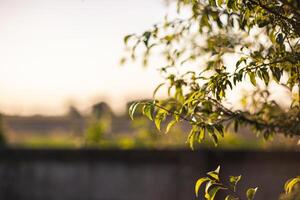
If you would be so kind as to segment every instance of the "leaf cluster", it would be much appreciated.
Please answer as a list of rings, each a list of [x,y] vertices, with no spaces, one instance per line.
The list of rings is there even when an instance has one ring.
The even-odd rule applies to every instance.
[[[195,186],[195,193],[198,198],[199,194],[199,191],[201,187],[201,186],[205,184],[204,191],[204,198],[208,200],[214,200],[216,195],[219,191],[223,190],[226,195],[225,200],[240,200],[244,199],[236,192],[236,187],[238,183],[241,179],[241,176],[230,176],[228,181],[229,183],[228,185],[221,181],[219,176],[220,168],[219,166],[216,170],[208,172],[206,177],[203,177],[197,180]],[[253,200],[255,196],[257,189],[258,188],[248,188],[245,195],[247,200]]]
[[[192,128],[188,138],[189,143],[192,148],[195,141],[201,142],[207,134],[216,144],[223,135],[227,127],[232,127],[236,131],[242,126],[249,125],[256,134],[261,134],[267,139],[276,134],[283,134],[290,137],[300,135],[300,40],[300,2],[295,0],[176,0],[178,17],[170,19],[166,17],[163,22],[154,26],[140,35],[135,34],[127,35],[124,39],[128,55],[121,60],[135,59],[138,52],[143,52],[142,56],[143,64],[147,65],[149,59],[153,58],[152,53],[159,53],[161,60],[160,71],[165,78],[165,82],[159,85],[155,91],[167,89],[168,98],[161,100],[156,100],[144,104],[144,113],[149,119],[154,121],[158,129],[161,129],[160,124],[169,114],[173,119],[169,124],[168,129],[178,122],[183,120],[189,122]],[[241,109],[228,105],[227,101],[229,92],[236,89],[241,85],[247,83],[252,83],[253,92],[244,97],[245,107]],[[270,85],[274,87],[283,87],[287,92],[286,98],[292,98],[289,107],[283,107],[278,104],[278,100],[271,99]],[[190,16],[186,18],[181,17],[180,13],[183,8],[190,9]],[[132,107],[131,113],[133,113],[136,107]]]

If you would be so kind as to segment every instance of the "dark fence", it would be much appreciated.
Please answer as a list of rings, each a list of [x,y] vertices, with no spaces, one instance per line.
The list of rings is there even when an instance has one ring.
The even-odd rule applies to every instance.
[[[300,152],[281,152],[241,151],[218,151],[200,150],[196,151],[174,150],[153,151],[143,150],[133,150],[127,151],[109,150],[105,151],[97,150],[0,150],[0,199],[7,200],[105,200],[187,200],[196,199],[194,193],[194,184],[198,177],[204,176],[207,171],[214,169],[221,164],[221,173],[224,177],[228,175],[244,175],[237,189],[242,192],[248,187],[259,186],[257,200],[275,200],[283,190],[283,185],[286,180],[300,174]]]

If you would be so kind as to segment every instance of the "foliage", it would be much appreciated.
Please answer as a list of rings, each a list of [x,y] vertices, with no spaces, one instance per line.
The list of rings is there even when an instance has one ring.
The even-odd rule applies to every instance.
[[[154,94],[159,90],[167,88],[168,97],[162,100],[155,100],[151,102],[142,102],[133,104],[130,110],[131,117],[136,108],[141,105],[146,116],[155,123],[159,131],[161,122],[165,120],[168,115],[173,117],[167,129],[179,121],[188,121],[192,127],[188,138],[191,148],[196,141],[201,142],[207,135],[217,145],[219,139],[223,137],[225,127],[231,126],[237,131],[241,125],[250,125],[255,133],[261,134],[267,139],[278,133],[282,133],[286,136],[299,136],[300,130],[300,86],[300,75],[299,71],[300,63],[300,10],[300,2],[295,0],[184,0],[176,0],[178,16],[168,20],[167,16],[162,24],[157,24],[140,35],[133,34],[125,37],[124,41],[127,47],[129,58],[135,59],[138,52],[143,52],[142,61],[146,66],[154,53],[159,55],[162,60],[160,70],[166,81],[159,85]],[[228,99],[231,90],[238,90],[241,85],[249,82],[253,84],[252,88],[243,99],[244,107],[230,106]],[[275,88],[285,88],[287,95],[283,98],[291,100],[288,107],[280,106],[280,99],[273,99],[271,89]],[[189,10],[190,16],[185,18],[181,17],[182,10]]]
[[[103,124],[101,121],[92,121],[86,131],[85,138],[87,145],[94,145],[98,143],[102,138],[103,140],[103,136],[105,132],[105,130]]]
[[[100,103],[95,105],[94,104],[91,119],[89,120],[89,124],[86,131],[85,135],[85,139],[86,145],[91,146],[99,145],[99,142],[104,140],[105,138],[104,139],[105,134],[109,133],[111,129],[111,124],[112,118],[110,110],[108,106],[104,103]]]
[[[167,149],[178,148],[185,148],[186,146],[184,142],[185,138],[185,134],[184,127],[183,127],[178,124],[177,124],[175,129],[170,130],[169,134],[165,134],[158,131],[157,130],[155,126],[148,120],[142,116],[138,117],[135,117],[135,120],[131,123],[132,127],[133,134],[132,138],[135,142],[135,148],[141,148],[160,149],[169,148]]]
[[[245,193],[245,198],[239,195],[237,191],[237,184],[242,179],[241,175],[237,176],[229,176],[227,183],[221,180],[219,175],[220,171],[220,165],[216,170],[208,172],[206,177],[199,178],[195,184],[195,193],[198,198],[201,186],[205,184],[203,192],[204,198],[208,200],[213,200],[219,191],[223,191],[223,195],[225,194],[224,200],[240,200],[244,199],[251,200],[255,199],[255,195],[258,188],[248,188]],[[292,178],[285,183],[284,187],[285,193],[280,196],[280,200],[300,200],[300,192],[299,188],[300,180],[300,176],[296,177],[297,178]]]
[[[292,137],[300,135],[300,9],[300,2],[295,0],[177,0],[177,16],[170,19],[166,17],[163,23],[157,24],[140,35],[132,34],[123,38],[129,54],[122,59],[122,64],[129,58],[135,60],[138,52],[143,52],[142,56],[143,64],[147,66],[153,54],[159,54],[162,61],[160,69],[165,81],[154,90],[154,101],[136,102],[130,107],[129,113],[132,118],[136,109],[141,105],[144,115],[154,122],[158,130],[162,130],[161,123],[171,117],[166,129],[167,133],[174,124],[180,121],[187,121],[192,126],[188,139],[191,149],[195,142],[202,142],[208,136],[217,145],[220,138],[224,137],[225,129],[231,127],[236,131],[242,126],[250,126],[257,135],[263,135],[266,140],[276,134],[281,134]],[[205,199],[213,199],[219,190],[229,190],[230,186],[226,187],[218,178],[219,168],[196,182],[196,194],[201,184],[206,181]],[[244,107],[230,106],[229,98],[231,91],[237,90],[246,83],[252,84],[252,88],[242,99]],[[271,88],[276,89],[283,88],[286,92],[278,98],[273,97]],[[166,88],[167,98],[158,100],[155,96],[157,91]],[[287,195],[292,195],[292,184],[297,178],[287,182],[286,189]],[[253,199],[256,191],[254,187],[246,192],[247,199]],[[226,197],[226,199],[242,199],[234,193]],[[188,10],[190,14],[187,18],[182,17],[182,10]],[[279,105],[283,98],[287,100],[288,106]],[[239,177],[231,177],[230,181],[239,180]]]
[[[207,176],[202,178],[198,179],[195,185],[195,190],[196,196],[199,196],[199,190],[201,186],[205,183],[204,198],[208,200],[214,200],[218,192],[222,190],[225,191],[226,197],[225,195],[225,200],[234,200],[243,199],[236,191],[237,183],[241,180],[241,176],[230,176],[227,184],[223,182],[222,181],[219,176],[220,168],[219,166],[216,170],[207,173]],[[253,200],[255,196],[256,192],[258,188],[248,188],[246,191],[245,195],[247,199],[248,200]]]
[[[47,136],[39,134],[29,134],[24,137],[20,138],[20,140],[19,141],[15,141],[9,146],[19,148],[41,149],[41,148],[45,149],[55,149],[59,148],[60,149],[72,149],[81,147],[82,143],[82,142],[81,138],[76,137],[69,135],[67,135],[61,132],[56,132],[55,134],[51,135],[47,135]]]
[[[300,176],[291,179],[286,182],[284,187],[285,191],[285,195],[284,193],[280,198],[280,200],[296,200],[300,199],[300,191],[299,187],[300,181]]]

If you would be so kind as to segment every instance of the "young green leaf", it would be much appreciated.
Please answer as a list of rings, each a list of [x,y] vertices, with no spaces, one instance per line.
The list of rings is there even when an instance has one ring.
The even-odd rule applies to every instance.
[[[214,127],[221,136],[224,137],[224,128],[222,124],[216,124]]]
[[[143,108],[143,114],[147,117],[152,121],[153,119],[153,115],[152,117],[154,109],[154,105],[149,103],[150,104],[145,104]]]
[[[193,150],[194,149],[194,145],[195,137],[198,127],[197,126],[193,126],[188,136],[187,142],[189,143],[191,149]]]
[[[226,189],[226,188],[219,186],[215,186],[210,190],[209,191],[207,194],[209,194],[205,197],[208,197],[207,200],[214,200],[215,197],[217,193],[220,189]]]
[[[248,72],[249,77],[251,82],[254,86],[256,86],[256,82],[255,73],[253,72]]]
[[[229,179],[230,186],[235,192],[236,190],[236,186],[239,181],[240,181],[241,177],[241,175],[239,176],[230,176]]]
[[[170,130],[177,122],[177,121],[178,120],[174,119],[168,123],[165,133],[167,134]]]
[[[132,104],[129,109],[129,115],[132,120],[135,118],[133,117],[136,109],[139,105],[141,103],[138,102],[136,102]]]
[[[210,7],[211,6],[216,6],[216,1],[214,0],[209,0]]]
[[[255,188],[249,188],[246,193],[247,199],[249,200],[253,200],[257,191],[258,188],[257,187]]]
[[[238,200],[240,199],[233,197],[235,196],[229,195],[227,195],[225,199],[226,200]]]
[[[219,181],[219,176],[220,166],[218,166],[216,170],[208,172],[207,175],[218,181]]]
[[[295,178],[293,178],[291,179],[286,182],[284,188],[286,193],[290,193],[295,185],[298,183],[300,183],[300,176],[299,176]]]
[[[221,7],[223,3],[223,0],[217,0],[218,6]]]
[[[149,41],[150,38],[152,33],[148,31],[146,31],[146,33],[145,31],[143,35],[144,39],[143,41],[145,45],[147,47],[148,47]]]
[[[204,128],[200,128],[199,130],[198,141],[199,143],[203,142],[203,141],[205,137],[205,132]]]
[[[155,89],[153,93],[153,98],[155,98],[156,94],[160,88],[164,85],[166,84],[164,83],[162,83],[158,85]]]
[[[131,34],[124,37],[124,43],[127,44],[129,40],[134,34]]]
[[[226,4],[228,9],[233,9],[234,8],[235,0],[226,0]]]
[[[201,186],[204,182],[209,181],[209,178],[205,177],[203,178],[201,178],[196,181],[195,188],[195,193],[198,198],[198,196],[199,190]]]
[[[161,130],[161,122],[165,120],[167,113],[165,111],[161,110],[156,114],[154,121],[156,126],[159,131]]]

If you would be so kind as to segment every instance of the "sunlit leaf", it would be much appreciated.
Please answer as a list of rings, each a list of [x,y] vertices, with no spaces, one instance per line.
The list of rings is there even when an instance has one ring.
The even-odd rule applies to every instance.
[[[221,6],[223,4],[223,0],[217,0],[218,6]]]
[[[195,185],[195,193],[198,198],[198,196],[199,190],[202,184],[205,182],[209,181],[209,178],[205,177],[203,178],[198,179]]]
[[[168,123],[165,133],[168,133],[173,126],[178,122],[176,121],[178,120],[174,119]]]
[[[138,102],[136,102],[132,104],[129,109],[129,115],[133,121],[134,118],[134,114],[136,109],[139,105],[141,103]]]
[[[255,86],[256,86],[256,82],[255,73],[254,72],[250,72],[248,73],[251,83]]]
[[[127,44],[129,40],[133,35],[134,34],[131,34],[124,37],[124,43]]]
[[[215,197],[217,193],[220,189],[227,189],[225,188],[220,186],[216,186],[212,188],[208,193],[208,200],[214,200]]]
[[[300,175],[299,177],[293,178],[289,180],[285,183],[284,188],[286,193],[290,193],[295,185],[298,183],[300,183]]]
[[[144,35],[144,40],[143,41],[146,47],[148,47],[149,40],[151,36],[152,33],[150,31],[146,31],[145,33],[144,31],[143,37]]]
[[[253,200],[257,191],[258,188],[257,187],[255,188],[249,188],[246,193],[247,199],[249,200]]]
[[[229,195],[227,195],[225,199],[226,200],[238,200],[240,199],[233,197],[235,196]]]
[[[241,175],[239,176],[231,176],[229,177],[229,181],[230,185],[235,192],[236,190],[236,186],[239,181],[240,181],[241,177]]]
[[[164,83],[162,83],[158,85],[155,89],[153,93],[153,97],[157,96],[156,95],[156,94],[160,88],[164,85],[166,84]]]
[[[167,113],[163,110],[159,110],[154,119],[155,124],[157,129],[160,131],[161,129],[161,122],[165,120]]]
[[[153,119],[154,105],[149,103],[150,104],[145,104],[143,108],[143,114],[146,116],[152,121]]]
[[[214,0],[209,0],[209,4],[212,6],[216,6],[216,1]]]
[[[220,166],[218,166],[216,170],[209,172],[206,174],[208,175],[214,179],[218,181],[219,181],[219,176]]]

